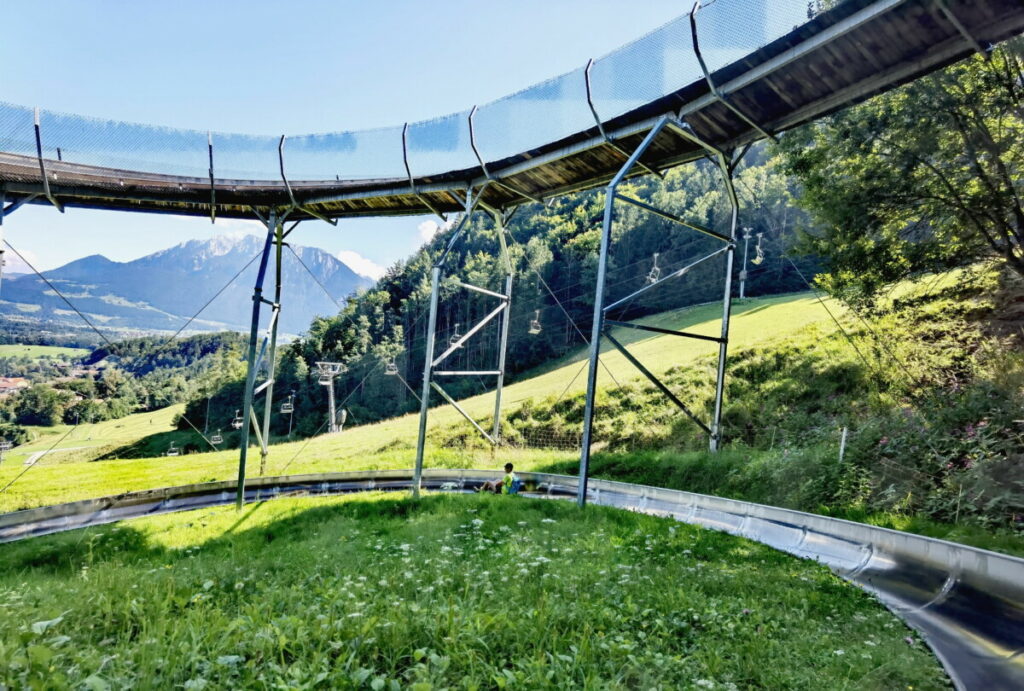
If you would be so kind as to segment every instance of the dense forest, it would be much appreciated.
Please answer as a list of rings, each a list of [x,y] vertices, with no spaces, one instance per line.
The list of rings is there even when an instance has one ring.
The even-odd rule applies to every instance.
[[[95,422],[120,418],[135,412],[152,410],[183,402],[218,389],[226,382],[234,380],[244,374],[244,337],[234,332],[203,334],[167,342],[156,337],[147,337],[123,341],[94,350],[79,363],[77,372],[60,371],[54,376],[0,402],[0,420],[10,423],[47,426],[62,423]]]

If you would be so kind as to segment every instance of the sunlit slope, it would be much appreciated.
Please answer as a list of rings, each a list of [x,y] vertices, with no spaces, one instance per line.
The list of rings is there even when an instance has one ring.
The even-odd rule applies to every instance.
[[[131,444],[151,435],[173,430],[175,418],[184,410],[184,405],[174,405],[151,412],[138,413],[119,419],[89,424],[71,425],[60,425],[52,427],[27,427],[33,439],[4,454],[4,461],[0,467],[10,469],[9,465],[20,465],[33,456],[41,452],[46,452],[42,460],[46,463],[66,462],[94,458],[107,451]]]
[[[139,489],[233,478],[237,472],[237,450],[173,457],[37,466],[0,498],[0,512]],[[408,415],[376,424],[352,427],[340,434],[272,446],[266,474],[412,467],[419,416]],[[730,347],[739,348],[782,338],[816,322],[826,329],[832,328],[827,313],[812,295],[802,294],[747,300],[734,306]],[[654,372],[663,372],[672,367],[687,365],[718,350],[715,343],[617,328],[615,337],[630,344],[630,351]],[[583,390],[586,377],[580,373],[587,357],[584,348],[505,388],[505,411],[512,411],[524,400]],[[659,314],[640,321],[665,328],[709,335],[719,334],[721,307],[717,304]],[[497,461],[487,453],[430,447],[426,464],[438,467],[493,466]],[[511,456],[522,469],[572,457],[572,451],[502,450],[502,458]],[[620,353],[607,345],[601,360],[621,383],[641,376]],[[493,412],[493,394],[483,394],[459,402],[477,420],[489,419]],[[459,413],[447,405],[431,410],[430,423],[431,430],[463,423]],[[154,432],[166,430],[175,411],[166,410],[167,421],[162,429],[139,414],[119,421],[124,432],[152,426]],[[21,464],[5,464],[0,467],[0,487],[22,469]],[[257,449],[250,453],[249,474],[258,474],[260,455]],[[599,387],[614,386],[611,377],[603,367],[599,374]],[[101,425],[82,425],[73,436],[87,436]]]
[[[48,358],[74,360],[82,358],[89,354],[89,349],[67,347],[35,345],[15,344],[2,344],[0,348],[0,357],[6,358],[17,357],[26,357],[32,359]]]

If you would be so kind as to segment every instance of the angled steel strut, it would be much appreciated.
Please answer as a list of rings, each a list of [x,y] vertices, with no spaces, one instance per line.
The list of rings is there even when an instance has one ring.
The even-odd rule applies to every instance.
[[[659,119],[607,187],[597,271],[593,326],[590,350],[577,500],[580,506],[585,505],[591,452],[598,366],[602,336],[617,349],[690,419],[709,435],[709,447],[713,452],[719,449],[721,438],[721,416],[731,303],[733,259],[738,218],[738,202],[732,182],[733,161],[722,151],[699,137],[673,115],[666,115]],[[669,131],[703,148],[720,168],[731,207],[730,229],[727,235],[686,220],[676,215],[619,193],[617,188],[639,163],[641,156],[664,131]],[[679,226],[721,241],[722,247],[663,277],[659,276],[633,293],[605,305],[605,290],[612,225],[616,202],[627,203],[668,220]],[[607,315],[613,310],[647,292],[683,276],[695,267],[722,254],[726,256],[721,336],[715,337],[612,320]],[[612,326],[629,328],[718,343],[719,350],[714,413],[710,426],[702,421],[653,373],[649,370],[607,329]]]
[[[44,161],[41,133],[40,114],[40,110],[37,106],[34,111],[34,130],[37,153],[38,163],[40,171],[44,195],[59,212],[64,213],[64,207],[53,195],[50,188],[46,167]]]
[[[278,328],[282,287],[282,253],[285,233],[283,223],[287,214],[273,208],[265,218],[253,210],[268,229],[262,252],[252,299],[253,305],[247,359],[247,373],[241,417],[241,436],[236,499],[237,508],[241,509],[244,503],[246,470],[250,434],[255,435],[261,451],[261,475],[265,472],[268,453],[270,418],[273,402]],[[275,254],[275,287],[273,302],[263,297],[263,289],[272,247]],[[259,323],[264,305],[271,307],[271,316],[265,338],[257,351]],[[262,430],[254,409],[255,396],[262,392],[266,394]],[[265,382],[257,386],[256,379],[265,358],[268,364],[268,376]]]
[[[500,444],[502,394],[509,328],[513,272],[505,237],[505,223],[510,217],[499,210],[487,207],[481,201],[482,194],[488,183],[501,184],[492,180],[484,183],[475,195],[471,186],[467,191],[464,203],[465,210],[448,244],[431,271],[431,296],[424,367],[420,417],[413,487],[413,496],[418,498],[424,465],[426,436],[431,390],[435,391],[452,406],[494,447]],[[476,286],[460,281],[456,283],[462,289],[496,299],[498,304],[463,335],[453,336],[446,349],[439,355],[435,355],[437,316],[440,286],[444,266],[449,255],[463,235],[473,213],[480,206],[493,216],[500,245],[500,251],[506,274],[503,293]],[[496,388],[493,427],[489,433],[466,411],[455,400],[434,377],[496,376]],[[460,349],[488,324],[500,317],[500,341],[497,368],[492,370],[438,370],[448,358]]]
[[[713,97],[737,116],[766,138],[775,140],[776,136],[756,122],[731,102],[729,95],[717,86],[712,77],[700,49],[697,25],[697,16],[701,6],[701,0],[696,0],[689,15],[691,30],[691,35],[694,53],[702,70],[703,75]]]

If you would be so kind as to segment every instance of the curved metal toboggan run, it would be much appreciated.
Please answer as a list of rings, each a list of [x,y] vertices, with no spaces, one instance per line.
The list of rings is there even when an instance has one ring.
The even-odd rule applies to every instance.
[[[371,130],[288,136],[260,136],[167,128],[96,119],[0,103],[0,202],[46,204],[195,215],[251,218],[274,209],[289,209],[289,219],[463,212],[468,191],[489,207],[501,209],[530,200],[540,200],[607,183],[663,115],[677,117],[699,139],[727,152],[855,103],[987,48],[1024,30],[1024,5],[1017,0],[844,0],[828,11],[813,14],[809,0],[704,0],[689,13],[620,48],[577,69],[480,107],[430,120]],[[650,173],[706,156],[705,148],[666,130],[657,136],[633,174]]]
[[[909,625],[921,633],[959,689],[1018,689],[1024,686],[1024,559],[894,530],[780,508],[674,490],[602,480],[590,480],[588,494],[592,503],[674,518],[679,521],[748,538],[802,558],[816,560],[875,596]],[[0,543],[144,516],[232,504],[235,498],[233,482],[215,482],[134,492],[0,515]],[[247,488],[247,501],[306,495],[316,496],[371,491],[407,491],[413,486],[413,470],[391,470],[252,478]],[[493,471],[432,469],[424,471],[423,486],[438,491],[472,491],[501,476]],[[579,481],[576,477],[522,472],[529,497],[575,499]]]
[[[478,108],[427,121],[368,131],[268,137],[165,128],[88,118],[0,103],[0,221],[26,203],[204,216],[266,219],[279,247],[284,238],[279,213],[293,220],[471,211],[470,201],[498,213],[517,205],[604,185],[617,176],[653,173],[718,152],[741,153],[748,144],[821,117],[943,67],[1024,31],[1024,3],[1020,0],[844,0],[828,11],[813,13],[807,0],[705,0],[684,16],[579,69]],[[669,490],[596,480],[580,488],[577,478],[525,473],[545,497],[584,497],[596,503],[657,514],[750,538],[792,554],[817,560],[870,592],[923,634],[959,688],[1024,689],[1024,560],[925,537],[783,509]],[[0,542],[147,515],[230,503],[236,497],[250,501],[297,493],[320,494],[413,488],[413,472],[391,471],[242,479],[145,491],[0,515]],[[470,489],[495,475],[482,471],[424,470],[423,485],[435,489]],[[255,302],[247,391],[252,391],[259,302]],[[261,285],[271,239],[269,234],[256,295]],[[663,127],[668,115],[679,127]]]

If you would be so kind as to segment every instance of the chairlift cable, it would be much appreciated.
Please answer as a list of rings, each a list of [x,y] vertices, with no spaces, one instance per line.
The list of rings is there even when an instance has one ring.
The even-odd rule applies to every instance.
[[[4,244],[9,248],[51,289],[104,341],[111,350],[115,349],[114,344],[83,314],[66,296],[22,255],[10,242],[5,239]]]
[[[299,456],[313,439],[318,436],[330,420],[325,420],[320,426],[314,434],[308,437],[300,449],[285,465],[278,473],[284,473],[287,469]],[[363,378],[358,386],[352,388],[352,390],[340,403],[336,404],[338,408],[342,408],[355,393],[359,388],[380,365],[379,361]]]
[[[39,465],[38,460],[36,463],[27,466],[17,475],[12,479],[0,490],[0,495],[5,492],[36,465]],[[77,424],[72,427],[56,441],[39,458],[40,460],[53,451],[57,445],[64,441],[79,425]]]
[[[535,274],[541,283],[572,325],[575,330],[583,340],[585,344],[590,345],[590,341],[586,336],[544,279],[536,268],[530,266],[530,268]],[[615,383],[617,387],[621,388],[621,385],[606,364],[599,360],[606,371]],[[517,245],[522,246],[522,243],[519,242],[509,228],[505,228],[506,233]]]
[[[236,280],[240,277],[243,272],[258,258],[261,256],[262,252],[258,252],[233,276],[197,311],[170,337],[163,342],[156,350],[163,349],[176,338],[214,301]]]
[[[6,238],[3,243],[9,248],[45,283],[94,331],[107,346],[111,354],[114,354],[118,349],[116,345],[108,338],[51,282],[12,245]],[[182,412],[181,417],[191,426],[198,431],[195,425]],[[207,438],[200,432],[198,433],[205,439]],[[157,350],[153,348],[150,352]],[[160,348],[165,347],[161,344]]]
[[[422,400],[415,390],[408,383],[405,379],[400,373],[396,372],[395,374],[399,379],[406,387],[411,392],[418,402],[422,402]]]
[[[871,372],[876,379],[876,395],[880,396],[880,391],[877,390],[877,384],[882,379],[877,369],[872,367],[855,343],[852,337],[846,330],[825,303],[821,297],[819,292],[806,278],[790,257],[786,257],[790,264],[804,282],[815,294],[820,304],[825,308],[829,315],[842,332],[844,336],[864,363],[868,371]],[[942,455],[926,433],[922,438],[936,458],[940,458]],[[927,423],[927,420],[917,412],[923,423]],[[914,407],[910,410],[916,410]]]

